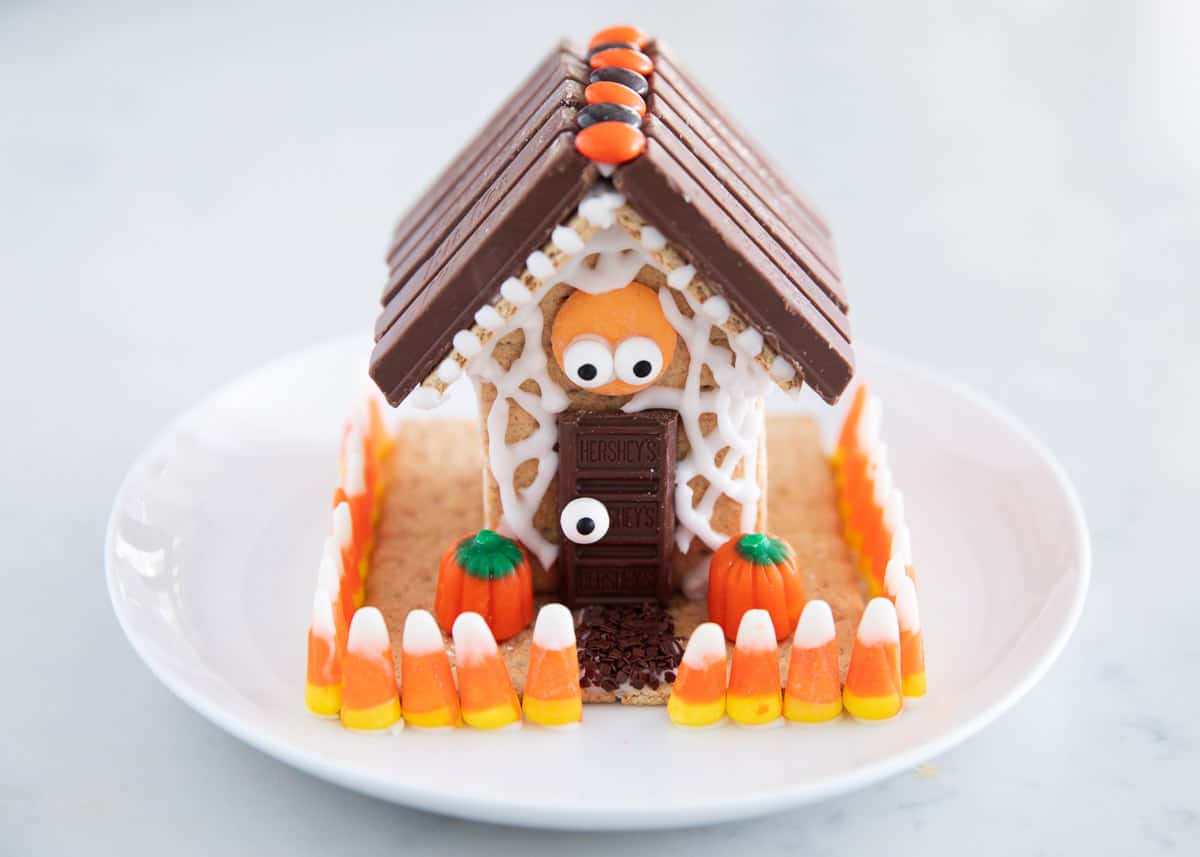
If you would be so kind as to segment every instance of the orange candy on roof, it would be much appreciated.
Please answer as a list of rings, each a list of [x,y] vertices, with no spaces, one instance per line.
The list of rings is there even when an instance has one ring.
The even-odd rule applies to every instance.
[[[644,116],[646,109],[645,101],[637,92],[622,84],[610,81],[598,81],[589,85],[585,90],[585,97],[589,105],[599,103],[614,103],[628,107],[636,111],[640,116]]]
[[[649,40],[648,35],[639,28],[632,25],[615,25],[597,31],[590,40],[588,46],[591,49],[603,44],[616,43],[630,43],[641,49]]]
[[[645,135],[638,129],[619,121],[604,121],[589,126],[577,134],[575,142],[577,150],[585,157],[593,161],[609,164],[619,164],[627,162],[637,157],[645,150],[646,142]]]
[[[591,68],[596,69],[608,67],[616,67],[625,68],[645,76],[653,73],[654,65],[650,57],[638,50],[624,47],[613,47],[599,52],[591,56],[589,63]]]

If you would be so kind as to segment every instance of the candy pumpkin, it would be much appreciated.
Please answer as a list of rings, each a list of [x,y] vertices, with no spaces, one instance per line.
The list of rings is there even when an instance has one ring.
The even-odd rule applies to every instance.
[[[803,586],[793,551],[784,540],[765,534],[753,533],[736,535],[720,547],[711,557],[707,599],[709,620],[720,624],[728,640],[734,641],[744,612],[761,607],[770,614],[778,642],[784,640],[795,628],[805,602]]]
[[[435,601],[435,614],[442,630],[449,635],[456,618],[463,612],[476,612],[484,618],[496,639],[500,641],[510,638],[529,625],[533,618],[532,574],[527,557],[518,543],[487,529],[458,540],[444,555],[439,567]]]

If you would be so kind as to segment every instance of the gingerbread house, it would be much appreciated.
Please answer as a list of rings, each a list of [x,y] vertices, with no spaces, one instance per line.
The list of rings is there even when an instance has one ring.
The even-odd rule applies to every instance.
[[[795,396],[805,384],[829,404],[839,399],[855,372],[847,305],[828,225],[679,64],[667,48],[629,27],[599,33],[585,51],[563,44],[551,51],[397,225],[387,257],[389,270],[370,374],[390,403],[436,408],[448,386],[465,376],[478,394],[484,455],[485,525],[518,539],[531,555],[537,590],[558,593],[568,605],[667,600],[674,586],[732,536],[767,526],[764,399],[774,386]]]

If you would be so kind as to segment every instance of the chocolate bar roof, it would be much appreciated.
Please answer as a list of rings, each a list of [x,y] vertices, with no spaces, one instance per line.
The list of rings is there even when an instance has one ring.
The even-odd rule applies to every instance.
[[[686,254],[707,282],[762,332],[767,343],[797,366],[806,382],[829,403],[837,400],[855,371],[846,301],[828,226],[771,162],[682,69],[661,42],[644,47],[655,65],[641,128],[647,140],[643,154],[613,169],[609,180],[635,210]],[[595,164],[576,151],[577,114],[585,107],[589,70],[581,54],[564,42],[551,51],[397,225],[387,257],[389,276],[377,325],[370,373],[390,402],[397,404],[450,354],[454,332],[470,327],[476,311],[495,299],[504,280],[521,270],[528,255],[542,246],[553,229],[572,214],[592,186],[603,179]]]

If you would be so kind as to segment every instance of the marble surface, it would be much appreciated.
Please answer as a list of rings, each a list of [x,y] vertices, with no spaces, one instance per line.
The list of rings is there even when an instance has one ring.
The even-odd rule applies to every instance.
[[[1185,854],[1200,850],[1200,690],[1196,682],[1200,581],[1188,552],[1200,465],[1195,443],[1200,402],[1188,386],[1200,368],[1200,9],[1187,3],[737,4],[737,14],[687,3],[565,9],[563,3],[388,5],[336,11],[333,4],[5,3],[0,9],[0,255],[5,475],[0,507],[5,605],[0,742],[0,854],[127,854],[461,854],[782,852],[972,854]],[[547,834],[446,820],[359,797],[267,759],[196,716],[153,679],[123,639],[106,601],[99,550],[110,498],[132,456],[176,411],[249,366],[338,332],[369,327],[382,277],[381,252],[391,221],[555,36],[587,32],[625,16],[665,35],[823,207],[835,224],[860,337],[955,374],[1010,407],[1056,450],[1079,487],[1094,532],[1094,590],[1075,638],[1041,685],[993,727],[927,766],[855,795],[744,824],[640,836]]]

